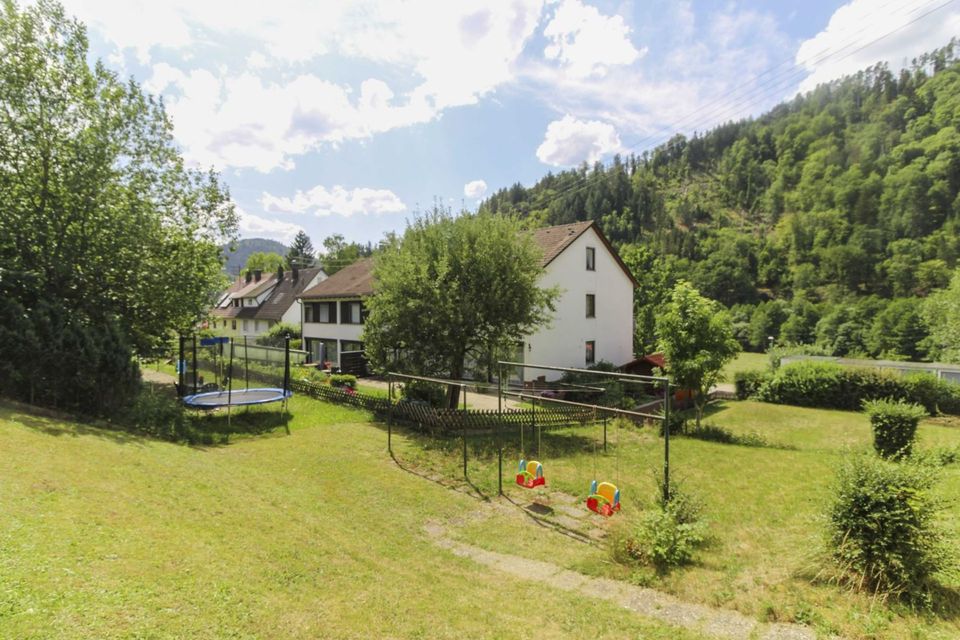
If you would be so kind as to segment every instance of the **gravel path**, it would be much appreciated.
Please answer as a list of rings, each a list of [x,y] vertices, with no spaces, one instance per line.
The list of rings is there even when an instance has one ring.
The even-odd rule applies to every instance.
[[[713,637],[729,639],[792,640],[816,640],[816,633],[810,628],[795,624],[764,624],[737,612],[684,602],[668,594],[614,580],[587,576],[550,563],[491,551],[455,540],[450,535],[447,525],[430,521],[424,528],[425,533],[438,546],[460,557],[468,558],[490,568],[520,579],[533,581],[566,591],[576,592],[588,597],[609,601],[638,614]],[[479,511],[475,518],[482,518],[498,511],[509,511],[502,505],[493,504]],[[582,534],[587,538],[596,538],[594,530]],[[566,515],[564,521],[574,524],[576,520]],[[536,505],[528,505],[527,511],[535,511]],[[581,518],[576,518],[583,524],[588,524]],[[557,508],[565,513],[567,509]]]

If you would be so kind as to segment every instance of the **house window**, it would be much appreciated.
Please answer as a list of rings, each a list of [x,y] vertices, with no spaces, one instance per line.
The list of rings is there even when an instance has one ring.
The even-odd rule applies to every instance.
[[[586,318],[595,318],[595,294],[586,294]]]
[[[236,307],[240,307],[240,304],[241,300],[239,299],[234,299],[233,302],[233,306]]]
[[[586,270],[591,271],[595,271],[595,248],[591,247],[586,247]]]
[[[237,328],[237,323],[236,319],[231,321],[232,325],[232,330],[234,330],[234,332]]]
[[[249,330],[248,320],[243,320],[243,331],[246,332]]]
[[[586,341],[585,346],[585,361],[586,365],[590,365],[595,364],[595,341]]]
[[[334,339],[324,339],[322,338],[318,340],[323,346],[323,358],[324,362],[329,362],[334,365],[339,364],[338,341]]]
[[[340,345],[341,347],[341,353],[355,351],[363,351],[363,343],[358,341],[354,341],[342,340]]]
[[[314,302],[314,303],[304,303],[304,321],[310,323],[336,323],[337,319],[337,303],[333,302]]]
[[[359,324],[362,322],[361,313],[361,302],[343,301],[341,304],[341,324]]]

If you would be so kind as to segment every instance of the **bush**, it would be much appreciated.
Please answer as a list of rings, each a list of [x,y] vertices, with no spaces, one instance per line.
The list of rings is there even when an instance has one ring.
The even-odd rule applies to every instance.
[[[745,400],[756,395],[760,387],[771,378],[771,374],[765,371],[759,370],[754,370],[750,371],[739,371],[734,374],[734,381],[737,400]]]
[[[356,390],[357,381],[357,377],[349,374],[335,374],[330,376],[330,385],[337,388],[348,388],[352,390]]]
[[[172,395],[158,393],[149,388],[143,388],[133,402],[119,418],[119,422],[133,431],[161,439],[175,442],[187,439],[190,432],[187,416],[182,403]]]
[[[952,553],[936,520],[945,507],[932,493],[939,476],[931,466],[916,464],[894,464],[870,455],[859,455],[848,459],[840,468],[833,490],[833,500],[828,512],[828,541],[830,552],[842,571],[841,578],[855,587],[920,602],[929,601],[935,574],[954,570]]]
[[[291,349],[296,348],[293,341],[301,339],[301,330],[299,325],[284,323],[276,323],[264,334],[258,337],[256,341],[259,344],[265,346],[283,348],[285,344],[285,336],[289,333],[291,340]]]
[[[854,410],[860,409],[864,401],[887,398],[920,404],[930,413],[938,411],[953,414],[960,414],[960,386],[940,380],[929,374],[913,374],[901,376],[892,371],[880,369],[846,367],[832,363],[808,361],[802,361],[783,366],[761,384],[754,394],[757,399],[768,402],[823,408]]]
[[[447,402],[446,387],[441,384],[418,380],[412,380],[403,384],[401,388],[401,397],[407,401],[423,402],[437,408],[443,408],[447,406]]]
[[[911,454],[914,440],[919,420],[926,415],[926,410],[919,405],[885,399],[864,402],[864,410],[869,416],[873,432],[874,448],[881,457],[893,459],[898,459]]]
[[[612,539],[612,556],[619,562],[639,562],[653,566],[658,572],[662,573],[673,567],[690,562],[696,549],[702,545],[706,538],[706,524],[701,518],[702,504],[675,485],[671,488],[671,501],[663,503],[661,483],[655,508],[643,513],[635,527],[623,531]]]
[[[117,319],[109,317],[92,318],[78,309],[67,308],[63,303],[41,300],[29,308],[14,300],[0,296],[0,389],[0,393],[23,401],[92,416],[117,416],[132,403],[140,387],[140,373],[124,331]]]

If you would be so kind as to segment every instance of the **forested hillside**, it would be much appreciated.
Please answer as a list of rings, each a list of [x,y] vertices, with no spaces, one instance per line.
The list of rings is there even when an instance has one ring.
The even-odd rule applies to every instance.
[[[653,318],[667,288],[682,277],[732,310],[740,340],[746,348],[763,349],[771,335],[780,343],[815,344],[827,354],[933,359],[940,355],[928,340],[919,315],[920,299],[947,285],[960,253],[960,63],[955,42],[921,58],[896,75],[882,64],[784,103],[757,119],[729,123],[690,138],[679,135],[651,152],[546,176],[530,189],[518,184],[493,194],[481,207],[489,211],[518,212],[534,225],[596,219],[642,282],[637,297],[638,351],[654,347]]]

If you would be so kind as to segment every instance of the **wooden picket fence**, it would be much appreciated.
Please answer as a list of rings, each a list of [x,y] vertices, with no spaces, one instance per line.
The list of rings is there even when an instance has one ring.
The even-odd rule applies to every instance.
[[[439,435],[483,434],[496,430],[498,426],[508,431],[535,424],[542,429],[551,429],[583,425],[594,421],[598,417],[592,410],[580,408],[551,408],[491,410],[459,409],[440,409],[416,402],[396,402],[392,404],[386,398],[300,380],[291,382],[291,387],[295,392],[326,401],[370,410],[383,419],[391,419],[432,434]]]

